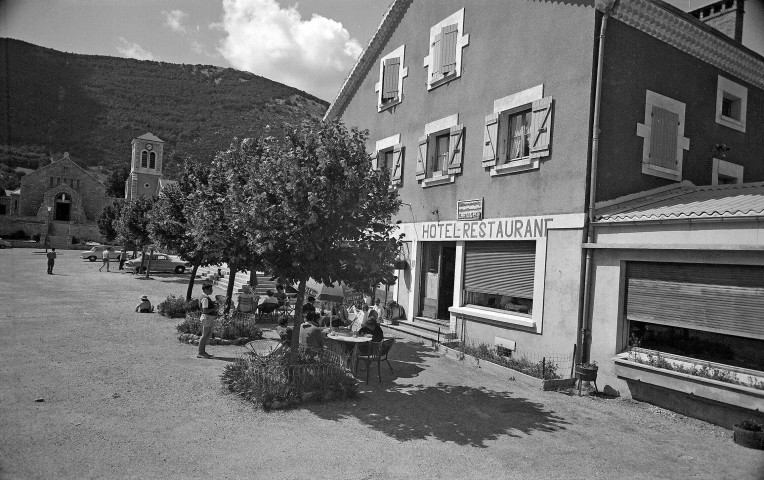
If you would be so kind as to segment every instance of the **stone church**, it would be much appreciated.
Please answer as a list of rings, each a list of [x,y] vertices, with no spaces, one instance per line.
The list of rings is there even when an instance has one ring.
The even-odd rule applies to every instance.
[[[39,234],[41,243],[58,248],[68,248],[74,241],[84,242],[90,240],[99,241],[101,237],[97,224],[97,220],[105,206],[115,201],[130,201],[140,196],[157,196],[167,181],[163,179],[162,172],[163,141],[149,132],[132,140],[131,172],[126,182],[124,200],[106,196],[106,186],[70,159],[68,153],[22,178],[19,190],[0,193],[0,236],[22,230],[29,235]]]

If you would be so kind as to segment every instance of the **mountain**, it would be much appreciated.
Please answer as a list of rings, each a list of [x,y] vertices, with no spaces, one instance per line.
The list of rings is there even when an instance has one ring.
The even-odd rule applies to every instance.
[[[67,53],[12,39],[0,38],[0,163],[10,167],[37,168],[39,163],[52,155],[67,151],[75,161],[86,167],[100,166],[108,169],[130,162],[132,139],[149,131],[165,141],[165,173],[172,178],[186,157],[199,161],[210,161],[216,152],[227,148],[235,136],[240,138],[260,136],[268,124],[277,130],[282,122],[297,123],[308,117],[320,118],[328,106],[327,102],[289,86],[246,72],[206,65],[191,65]]]

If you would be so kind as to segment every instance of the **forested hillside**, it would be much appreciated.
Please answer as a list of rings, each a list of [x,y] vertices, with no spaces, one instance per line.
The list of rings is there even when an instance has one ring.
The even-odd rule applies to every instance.
[[[66,53],[11,39],[0,39],[0,163],[10,167],[36,168],[50,155],[68,151],[74,160],[84,166],[104,166],[110,169],[130,161],[132,139],[149,131],[165,141],[165,171],[171,176],[186,157],[208,162],[218,151],[227,147],[233,137],[259,136],[266,125],[279,126],[282,121],[297,122],[309,116],[321,118],[328,104],[304,92],[250,73],[212,66],[174,64],[123,58]]]

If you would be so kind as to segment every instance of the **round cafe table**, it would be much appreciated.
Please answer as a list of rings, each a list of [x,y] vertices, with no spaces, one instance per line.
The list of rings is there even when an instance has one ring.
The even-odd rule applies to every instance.
[[[328,332],[327,338],[342,344],[347,347],[346,352],[349,353],[347,362],[349,368],[352,364],[352,360],[357,356],[357,346],[358,344],[371,342],[371,336],[363,336],[341,335],[334,332]]]

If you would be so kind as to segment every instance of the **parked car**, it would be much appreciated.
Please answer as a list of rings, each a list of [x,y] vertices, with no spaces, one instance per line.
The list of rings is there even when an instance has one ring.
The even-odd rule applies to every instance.
[[[81,257],[90,261],[94,262],[102,259],[102,254],[103,250],[109,247],[109,245],[98,245],[93,247],[89,250],[81,252]],[[113,250],[109,255],[110,260],[120,260],[122,250],[122,246],[110,246]],[[129,255],[126,251],[126,255],[129,259]]]
[[[156,253],[151,256],[151,265],[150,263],[151,272],[163,272],[184,273],[186,269],[191,267],[191,263],[170,256],[166,254]],[[135,272],[135,270],[141,266],[143,256],[141,255],[132,260],[127,261],[124,266],[127,271]],[[145,270],[145,265],[142,271],[143,273]],[[148,263],[148,254],[146,260]]]
[[[13,247],[11,246],[13,245],[9,242],[0,238],[0,249],[9,248]]]

